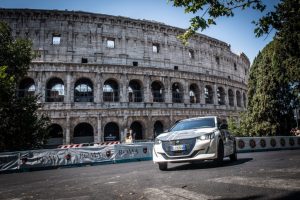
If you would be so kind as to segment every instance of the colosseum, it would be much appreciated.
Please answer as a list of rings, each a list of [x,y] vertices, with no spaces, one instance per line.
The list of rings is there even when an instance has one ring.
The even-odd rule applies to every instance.
[[[246,108],[247,81],[250,64],[249,60],[243,52],[239,55],[232,52],[229,44],[201,34],[194,35],[190,40],[188,46],[184,46],[176,37],[185,30],[154,21],[132,19],[125,17],[90,13],[78,11],[36,10],[25,9],[0,9],[0,20],[7,22],[11,26],[13,36],[30,39],[33,43],[33,48],[37,55],[33,61],[27,77],[20,82],[18,90],[19,97],[35,94],[40,96],[41,107],[40,111],[47,114],[51,119],[49,145],[80,143],[93,143],[123,140],[124,134],[131,130],[135,140],[150,140],[165,130],[173,123],[184,118],[208,115],[216,115],[222,118],[235,117]]]

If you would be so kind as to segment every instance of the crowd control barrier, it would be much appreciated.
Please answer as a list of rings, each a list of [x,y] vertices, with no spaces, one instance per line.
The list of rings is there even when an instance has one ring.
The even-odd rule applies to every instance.
[[[140,142],[142,143],[125,144],[103,145],[84,147],[71,146],[66,148],[50,149],[46,149],[26,151],[12,152],[0,153],[0,172],[19,170],[29,170],[51,168],[76,165],[96,164],[105,163],[115,163],[132,161],[143,160],[151,160],[152,156],[153,142]],[[263,151],[287,149],[300,149],[300,137],[294,136],[295,137],[281,136],[275,136],[273,137],[236,137],[236,148],[238,153],[259,151]]]
[[[127,161],[144,160],[148,160],[152,159],[152,154],[153,142],[144,142],[146,143],[128,144],[124,144],[108,145],[104,146],[75,148],[59,149],[46,149],[26,151],[13,152],[3,153],[0,154],[0,172],[3,171],[18,170],[52,168],[64,166],[79,165],[91,164],[104,163],[114,163]]]
[[[298,136],[275,136],[271,137],[236,137],[236,146],[237,152],[242,152],[261,151],[275,150],[288,149],[295,149],[300,148],[300,137]]]

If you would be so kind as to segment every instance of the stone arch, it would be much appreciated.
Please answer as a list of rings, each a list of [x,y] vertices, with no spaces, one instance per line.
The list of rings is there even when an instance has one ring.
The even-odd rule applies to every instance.
[[[143,140],[144,138],[144,129],[142,123],[139,121],[136,121],[132,122],[130,126],[130,130],[132,131],[132,136],[134,140]]]
[[[104,141],[120,141],[120,129],[117,123],[113,122],[111,122],[107,123],[104,127]]]
[[[153,98],[153,102],[164,102],[165,91],[163,83],[160,81],[156,80],[151,83],[151,90]]]
[[[74,89],[74,101],[77,102],[93,102],[94,100],[94,92],[93,85],[92,81],[88,78],[80,78],[75,82]]]
[[[160,134],[164,132],[164,126],[162,122],[158,120],[156,121],[155,121],[153,129],[154,138],[155,138]]]
[[[212,87],[210,85],[206,85],[204,89],[205,97],[205,103],[208,104],[213,104],[214,100],[213,102],[213,96],[214,96]]]
[[[94,141],[94,130],[91,124],[84,122],[77,124],[74,129],[73,142],[73,143],[77,144],[82,143],[93,143]]]
[[[218,104],[221,105],[225,105],[226,101],[225,103],[225,94],[226,96],[225,91],[223,87],[219,87],[217,88],[217,92]]]
[[[183,103],[183,89],[182,85],[178,82],[176,82],[172,84],[172,102],[175,103]]]
[[[106,102],[118,102],[119,100],[119,86],[118,82],[114,79],[110,78],[105,81],[103,85],[103,101]]]
[[[46,85],[46,97],[45,101],[48,102],[63,102],[64,100],[65,91],[64,90],[64,83],[62,79],[55,77],[49,79]]]
[[[50,136],[48,140],[47,141],[46,145],[47,147],[52,146],[57,147],[57,145],[62,145],[63,143],[63,131],[62,127],[58,124],[51,124],[47,129],[49,132],[49,136]]]
[[[241,94],[239,90],[236,91],[236,96],[237,106],[240,107],[242,106],[241,102],[242,96],[241,98]]]
[[[128,101],[131,102],[142,102],[143,100],[143,86],[140,80],[132,79],[134,80],[130,80],[128,87]]]
[[[200,103],[200,90],[197,84],[194,83],[190,85],[189,90],[190,103]]]
[[[31,96],[35,94],[36,89],[34,80],[31,78],[27,77],[23,79],[22,79],[19,84],[18,93],[18,97],[22,97]]]

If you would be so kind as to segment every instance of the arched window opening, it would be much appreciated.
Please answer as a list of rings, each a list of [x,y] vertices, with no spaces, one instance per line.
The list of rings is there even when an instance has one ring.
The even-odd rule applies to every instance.
[[[77,102],[92,102],[94,101],[93,90],[93,85],[91,81],[89,79],[85,78],[80,78],[82,79],[77,80],[75,84],[74,95],[74,101]]]
[[[243,93],[243,102],[245,109],[247,106],[247,102],[246,95],[247,94]]]
[[[117,82],[111,79],[110,80],[106,80],[104,83],[103,90],[103,101],[106,102],[118,102],[119,100],[119,87]]]
[[[190,103],[199,103],[200,101],[200,94],[198,86],[195,84],[191,84],[190,86],[189,95],[190,99]]]
[[[49,135],[49,139],[47,140],[46,147],[48,148],[57,147],[58,145],[62,145],[63,143],[63,130],[61,126],[57,124],[53,124],[51,125],[47,128]]]
[[[241,93],[238,91],[236,91],[236,95],[237,105],[239,107],[241,107]]]
[[[225,105],[225,91],[222,87],[218,87],[217,89],[217,93],[218,103],[220,105]]]
[[[93,143],[94,141],[94,134],[93,127],[88,123],[81,123],[77,125],[74,130],[74,137],[73,141],[75,144],[86,143]]]
[[[164,102],[164,87],[162,83],[158,81],[154,81],[151,85],[151,89],[153,98],[153,102]]]
[[[205,92],[204,90],[205,94],[205,103],[208,104],[213,104],[213,91],[211,86],[207,85],[206,87],[205,85]]]
[[[20,97],[33,96],[35,93],[35,89],[36,91],[34,80],[30,78],[26,78],[22,80],[19,85],[18,93],[18,97]]]
[[[229,106],[232,106],[233,108],[234,104],[234,94],[232,90],[230,89],[228,90],[229,102]]]
[[[163,133],[164,129],[162,122],[158,121],[157,120],[154,124],[154,138],[156,138],[159,134]]]
[[[172,102],[175,103],[183,103],[183,95],[182,88],[180,84],[176,82],[177,83],[173,83],[172,88]]]
[[[111,122],[107,124],[106,124],[104,128],[104,141],[118,141],[120,140],[120,136],[119,127],[116,123],[112,122]]]
[[[63,102],[64,100],[64,84],[62,80],[58,78],[53,78],[48,81],[46,89],[46,102]]]
[[[131,80],[129,83],[128,92],[128,101],[131,102],[142,102],[143,98],[143,93],[141,85],[139,82],[140,81],[135,80]]]
[[[142,123],[140,123],[136,121],[132,123],[130,127],[130,128],[132,132],[132,138],[134,138],[134,140],[142,140],[143,138],[143,128],[141,124]]]

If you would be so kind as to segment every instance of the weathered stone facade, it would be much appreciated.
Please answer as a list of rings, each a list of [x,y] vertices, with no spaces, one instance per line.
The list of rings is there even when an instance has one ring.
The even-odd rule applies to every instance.
[[[137,20],[124,17],[70,11],[14,9],[0,9],[0,20],[6,21],[11,27],[14,37],[29,38],[33,43],[33,48],[38,56],[33,61],[27,79],[21,82],[19,88],[21,96],[31,93],[39,94],[42,105],[41,111],[49,115],[55,127],[52,132],[54,138],[51,142],[55,144],[63,143],[67,144],[81,142],[98,142],[121,139],[120,134],[131,128],[136,135],[136,139],[153,139],[154,135],[169,127],[173,123],[183,118],[210,115],[217,115],[223,118],[230,116],[236,117],[239,111],[243,111],[246,106],[247,80],[250,62],[244,54],[237,55],[230,51],[230,45],[216,39],[200,34],[195,35],[190,40],[188,46],[184,46],[176,37],[185,30],[156,22],[144,20]]]

